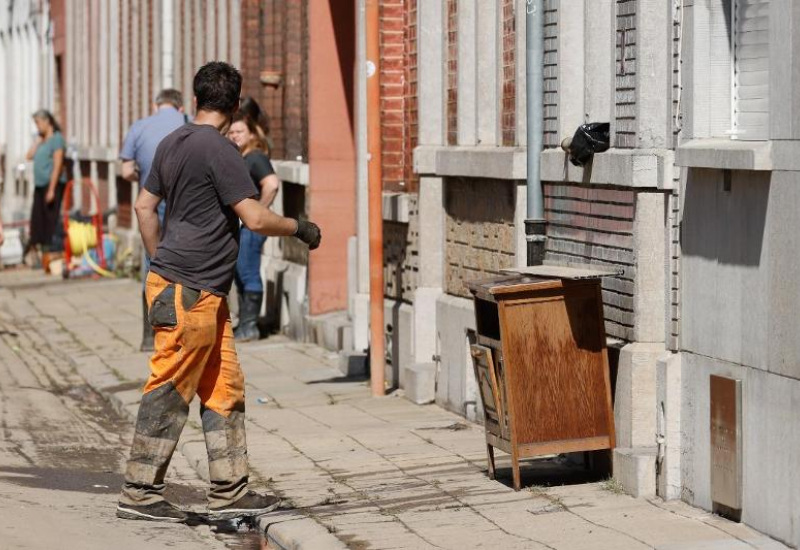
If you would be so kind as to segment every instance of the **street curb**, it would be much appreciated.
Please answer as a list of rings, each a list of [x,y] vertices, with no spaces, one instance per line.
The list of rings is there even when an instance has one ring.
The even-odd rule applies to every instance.
[[[337,550],[348,549],[345,545],[324,527],[310,517],[303,517],[296,519],[275,522],[268,516],[260,518],[259,525],[269,547],[281,550]]]
[[[276,521],[274,516],[264,516],[258,520],[262,546],[279,550],[339,550],[348,548],[329,531],[315,520],[307,516],[299,516],[295,519]],[[67,356],[69,362],[86,384],[110,403],[113,409],[123,416],[135,421],[135,414],[127,408],[134,403],[128,402],[119,395],[130,393],[126,391],[113,392],[108,390],[116,386],[104,384],[109,381],[105,375],[98,376],[96,372],[87,377],[81,370],[86,365],[72,357]],[[202,432],[187,424],[183,430],[191,434],[190,439],[177,449],[183,454],[192,469],[203,479],[208,479],[208,472],[203,470],[205,451],[203,446],[203,458],[192,449],[186,448],[199,441],[195,437],[203,437]],[[84,362],[89,358],[95,359],[105,366],[101,358],[94,353],[81,358]]]

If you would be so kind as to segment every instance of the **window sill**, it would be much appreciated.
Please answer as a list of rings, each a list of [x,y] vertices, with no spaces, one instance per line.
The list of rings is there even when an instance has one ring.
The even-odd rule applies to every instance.
[[[526,149],[513,147],[487,146],[418,146],[414,152],[414,164],[416,173],[423,175],[518,180],[526,179],[527,167]]]
[[[308,186],[309,182],[309,164],[300,161],[280,160],[271,160],[272,164],[279,179],[284,182],[293,183],[304,186]]]
[[[549,149],[542,152],[541,173],[542,181],[555,182],[582,183],[596,185],[609,185],[633,188],[662,189],[672,189],[674,185],[673,151],[666,149],[620,149],[612,148],[605,152],[594,155],[590,163],[582,167],[572,165],[564,152],[560,149]]]
[[[692,139],[677,148],[675,159],[675,165],[683,167],[734,170],[767,171],[774,169],[773,146],[773,141],[749,141],[733,140],[725,138]]]

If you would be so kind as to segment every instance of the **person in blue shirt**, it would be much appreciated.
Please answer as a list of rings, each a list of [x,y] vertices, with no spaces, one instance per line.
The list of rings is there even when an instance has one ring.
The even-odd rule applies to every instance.
[[[140,183],[140,187],[147,181],[151,168],[157,147],[165,137],[188,121],[183,111],[183,99],[180,91],[173,89],[164,89],[157,94],[154,104],[154,114],[136,121],[129,130],[125,138],[120,154],[122,162],[122,176],[125,180]],[[140,351],[152,351],[154,344],[154,331],[147,318],[147,308],[144,291],[142,295],[143,317],[143,336]],[[142,253],[142,280],[146,279],[150,261],[145,251]],[[159,219],[163,222],[165,202],[159,206]]]
[[[54,239],[59,233],[59,215],[66,179],[64,170],[65,142],[58,123],[49,111],[42,109],[33,114],[33,120],[36,127],[38,136],[25,158],[33,161],[34,193],[30,225],[30,237],[26,251],[37,247],[41,252],[41,264],[44,271],[48,272],[52,252],[60,247]]]

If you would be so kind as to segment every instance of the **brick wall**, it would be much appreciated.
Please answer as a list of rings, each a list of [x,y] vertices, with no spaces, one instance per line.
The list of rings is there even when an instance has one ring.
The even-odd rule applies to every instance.
[[[404,115],[405,119],[404,130],[404,171],[405,189],[410,192],[415,192],[418,188],[418,177],[413,168],[413,151],[418,143],[418,82],[417,39],[417,8],[418,0],[406,0],[405,12],[405,72]]]
[[[244,0],[242,4],[241,69],[243,76],[243,95],[253,96],[268,115],[270,128],[271,157],[278,159],[307,159],[307,26],[305,20],[307,13],[307,0]],[[280,87],[261,85],[260,76],[262,71],[278,72],[282,79]]]
[[[543,84],[544,90],[544,136],[543,141],[545,147],[559,147],[560,140],[558,134],[558,34],[559,0],[545,0],[544,27],[544,80]]]
[[[616,106],[615,125],[616,129],[614,146],[621,148],[636,148],[635,126],[636,122],[636,42],[637,38],[636,23],[636,14],[637,0],[617,0],[616,9],[616,82],[615,86],[616,94]]]
[[[548,236],[546,248],[546,261],[588,263],[622,269],[624,273],[619,277],[603,279],[603,296],[607,335],[627,340],[632,340],[635,257],[633,250],[633,219],[635,208],[635,193],[629,189],[604,188],[569,184],[546,183],[544,187],[545,203],[545,215],[548,222]]]
[[[502,115],[502,144],[506,146],[516,146],[516,33],[515,4],[513,0],[503,0],[502,13],[502,43],[503,77],[502,100],[501,111]]]
[[[404,137],[405,91],[405,11],[404,0],[384,0],[380,5],[380,78],[381,96],[380,100],[383,171],[383,189],[389,191],[400,191],[404,189],[405,166]]]
[[[384,222],[384,267],[385,297],[391,299],[408,303],[413,303],[413,297],[417,286],[419,266],[419,235],[418,198],[417,194],[409,194],[409,223]]]
[[[516,183],[505,180],[454,178],[447,178],[445,186],[445,232],[446,236],[445,255],[445,292],[457,296],[470,297],[463,282],[501,274],[500,269],[513,267],[515,263],[515,237],[514,220]]]
[[[450,145],[457,145],[458,141],[458,110],[457,106],[458,88],[458,0],[447,0],[447,93],[446,104],[447,126],[447,143]]]

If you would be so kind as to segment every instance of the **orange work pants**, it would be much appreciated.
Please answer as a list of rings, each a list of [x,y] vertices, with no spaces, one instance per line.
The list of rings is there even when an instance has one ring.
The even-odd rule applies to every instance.
[[[144,389],[121,497],[122,502],[135,505],[147,505],[163,499],[165,473],[187,418],[191,401],[196,393],[201,401],[201,418],[208,453],[211,487],[208,494],[210,509],[229,505],[247,493],[248,472],[244,417],[244,380],[236,352],[227,299],[204,291],[193,290],[150,272],[146,281],[146,296],[150,320],[155,332],[155,350],[149,362],[151,372]]]

